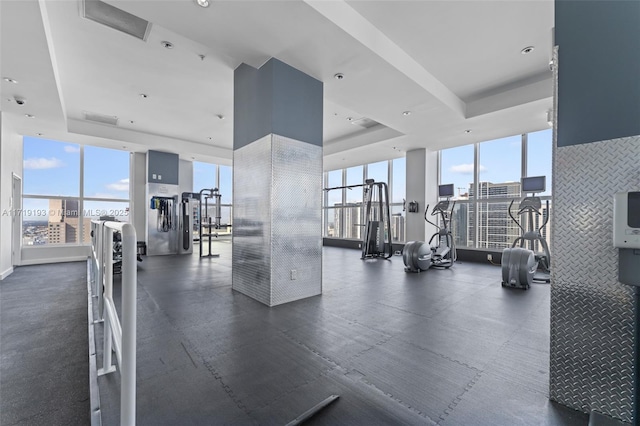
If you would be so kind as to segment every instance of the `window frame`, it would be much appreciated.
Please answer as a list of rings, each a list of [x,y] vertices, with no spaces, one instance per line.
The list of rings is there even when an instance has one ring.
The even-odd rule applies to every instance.
[[[78,145],[79,149],[79,164],[78,171],[79,175],[78,186],[78,196],[45,195],[41,194],[35,194],[22,192],[22,205],[24,206],[25,199],[56,200],[69,200],[78,201],[78,217],[79,223],[83,224],[85,219],[85,210],[84,206],[85,202],[112,202],[127,203],[131,212],[131,190],[128,191],[128,198],[84,197],[85,148],[86,144],[56,140],[50,140],[57,143]],[[84,243],[84,226],[78,226],[77,241],[73,243],[50,243],[39,245],[25,245],[24,242],[24,223],[22,226],[22,236],[20,240],[20,248],[37,249],[49,247],[66,247],[89,246],[90,242]],[[131,155],[129,152],[129,163],[127,169],[129,173],[128,179],[131,179]],[[117,149],[111,148],[98,147],[96,148],[108,149],[116,151],[122,151]],[[23,149],[23,161],[25,160]]]

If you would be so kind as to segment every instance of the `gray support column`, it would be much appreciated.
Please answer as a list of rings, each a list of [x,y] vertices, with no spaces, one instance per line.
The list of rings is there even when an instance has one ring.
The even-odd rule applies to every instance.
[[[406,241],[427,241],[436,230],[426,223],[424,219],[425,210],[428,204],[430,209],[434,206],[437,201],[437,187],[438,183],[437,168],[437,152],[431,151],[424,149],[417,149],[406,152],[406,202],[408,207],[410,201],[417,201],[419,205],[418,213],[410,213],[407,206],[406,221]]]
[[[235,71],[234,94],[233,243],[232,288],[270,306],[321,294],[322,286],[322,226],[321,213],[322,191],[322,130],[323,86],[321,82],[275,59],[271,59],[258,70],[242,63]]]
[[[596,411],[628,422],[632,422],[634,356],[633,351],[633,323],[634,301],[633,289],[618,282],[618,251],[612,245],[612,223],[613,193],[640,189],[640,56],[636,54],[640,49],[640,3],[636,1],[577,1],[555,0],[555,30],[557,45],[557,129],[554,153],[551,314],[550,398],[580,411]]]

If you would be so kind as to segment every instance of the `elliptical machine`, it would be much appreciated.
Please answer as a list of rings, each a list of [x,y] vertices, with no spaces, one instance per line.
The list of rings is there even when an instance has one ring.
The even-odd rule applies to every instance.
[[[410,241],[406,243],[403,249],[403,259],[406,272],[419,272],[433,267],[449,269],[456,260],[457,254],[453,237],[449,225],[450,225],[455,205],[455,200],[451,204],[449,199],[453,196],[453,184],[447,185],[439,185],[439,197],[445,197],[446,199],[437,203],[432,211],[431,216],[435,216],[440,215],[441,226],[429,220],[428,216],[429,204],[425,210],[425,221],[437,228],[437,232],[432,235],[428,243],[421,241]],[[432,242],[437,238],[437,245],[432,247]]]
[[[534,215],[540,216],[542,204],[540,197],[535,196],[535,193],[544,192],[546,180],[545,176],[532,177],[522,178],[521,188],[523,193],[531,193],[530,197],[526,195],[520,202],[518,215],[526,214],[527,229],[514,216],[511,209],[515,199],[511,201],[508,211],[511,218],[521,230],[521,236],[514,241],[512,247],[503,250],[501,263],[502,271],[502,286],[515,288],[528,289],[534,281],[550,283],[550,263],[551,257],[547,242],[542,236],[540,231],[547,225],[549,218],[549,200],[545,201],[547,214],[539,228],[534,225]],[[536,242],[539,242],[543,252],[536,252]]]

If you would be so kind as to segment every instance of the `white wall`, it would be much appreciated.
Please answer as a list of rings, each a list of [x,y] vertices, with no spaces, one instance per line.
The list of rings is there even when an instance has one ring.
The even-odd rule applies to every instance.
[[[179,162],[179,191],[180,195],[184,192],[193,192],[193,161],[181,160]]]
[[[145,241],[146,237],[146,218],[147,212],[146,189],[146,179],[147,175],[146,162],[146,153],[132,153],[131,162],[131,174],[130,178],[132,183],[131,188],[130,206],[132,217],[131,222],[135,228],[138,241]]]
[[[89,245],[49,246],[43,246],[23,248],[22,252],[21,265],[29,265],[51,263],[79,261],[85,260],[91,255],[91,249]]]
[[[425,208],[429,205],[429,209],[433,208],[437,200],[438,171],[437,170],[437,152],[424,149],[417,149],[406,152],[406,196],[407,208],[410,201],[417,201],[419,205],[419,209],[418,213],[411,213],[407,211],[406,216],[406,241],[416,240],[417,241],[427,241],[435,231],[433,227],[427,224],[424,219]]]
[[[11,273],[13,269],[12,260],[12,249],[11,245],[12,241],[12,219],[10,210],[12,207],[12,182],[14,173],[21,177],[23,172],[22,167],[22,136],[15,132],[13,124],[20,117],[4,112],[0,112],[0,125],[1,129],[0,144],[0,279],[3,279]]]

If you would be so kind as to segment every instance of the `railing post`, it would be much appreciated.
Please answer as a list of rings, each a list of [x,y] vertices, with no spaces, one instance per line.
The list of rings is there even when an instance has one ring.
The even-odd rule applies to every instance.
[[[115,348],[121,380],[121,400],[120,421],[121,425],[134,426],[136,421],[136,370],[137,284],[137,240],[134,225],[108,222],[97,222],[92,225],[94,233],[92,248],[99,248],[92,253],[94,270],[91,275],[99,282],[99,306],[100,314],[104,319],[103,367],[97,371],[100,376],[116,371],[116,366],[112,362],[112,354]],[[120,322],[113,300],[113,242],[114,230],[121,232],[122,248],[122,322]],[[99,263],[99,270],[95,265]]]
[[[103,331],[104,335],[103,356],[103,368],[99,371],[99,375],[104,375],[114,371],[116,367],[112,365],[112,323],[115,319],[110,318],[109,311],[105,316],[104,311],[104,299],[112,302],[113,272],[113,229],[103,225],[104,235],[104,250],[103,254],[104,266],[104,295],[102,300],[103,304],[103,312],[104,324]]]
[[[121,395],[121,425],[135,425],[136,413],[136,358],[137,284],[137,240],[135,230],[131,224],[125,224],[122,229],[122,322],[123,326],[122,335]]]
[[[106,284],[109,279],[108,273],[112,277],[113,270],[107,267],[107,253],[111,253],[111,257],[112,259],[113,245],[113,231],[104,225],[104,222],[101,222],[100,229],[101,247],[100,254],[101,276],[101,280],[98,287],[98,312],[99,320],[104,320],[104,292],[106,288]],[[110,232],[111,241],[106,237]]]

